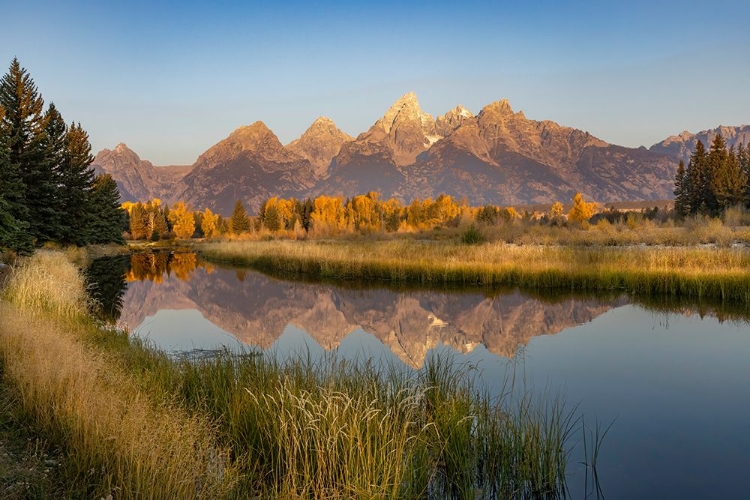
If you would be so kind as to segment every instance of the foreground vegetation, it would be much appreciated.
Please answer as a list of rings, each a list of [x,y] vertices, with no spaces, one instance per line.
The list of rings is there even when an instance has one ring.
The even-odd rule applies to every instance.
[[[328,358],[317,363],[303,357],[282,361],[248,353],[239,356],[225,352],[208,358],[172,359],[119,333],[95,326],[88,316],[83,281],[73,265],[60,253],[42,251],[16,268],[4,296],[14,304],[0,302],[0,356],[5,380],[19,393],[20,406],[31,427],[62,447],[60,473],[70,484],[68,496],[132,498],[355,498],[557,498],[565,495],[565,473],[577,418],[556,398],[539,400],[509,385],[499,399],[491,399],[469,374],[472,367],[454,365],[450,359],[433,357],[419,373]]]
[[[594,291],[621,290],[634,294],[663,295],[700,299],[713,298],[750,304],[750,251],[743,247],[600,247],[525,245],[510,245],[500,242],[470,245],[454,241],[431,241],[400,239],[381,241],[275,241],[207,243],[199,247],[203,257],[211,261],[248,266],[277,273],[297,273],[323,279],[374,280],[428,284],[456,283],[489,286],[516,286],[533,289],[560,289]]]

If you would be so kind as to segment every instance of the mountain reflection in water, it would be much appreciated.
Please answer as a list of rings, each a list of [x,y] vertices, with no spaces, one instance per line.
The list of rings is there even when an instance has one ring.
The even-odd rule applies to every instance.
[[[489,296],[480,289],[447,292],[356,288],[278,280],[253,271],[222,269],[200,260],[193,252],[134,253],[124,277],[128,284],[123,297],[119,326],[135,331],[149,318],[161,310],[198,310],[204,318],[248,345],[268,349],[278,340],[289,324],[304,330],[324,349],[331,350],[339,346],[343,339],[360,328],[376,338],[406,364],[413,367],[421,367],[429,350],[443,344],[465,354],[481,344],[494,354],[510,357],[535,336],[555,334],[565,329],[591,320],[615,307],[629,303],[627,298],[558,297],[553,299],[528,296],[515,291]]]

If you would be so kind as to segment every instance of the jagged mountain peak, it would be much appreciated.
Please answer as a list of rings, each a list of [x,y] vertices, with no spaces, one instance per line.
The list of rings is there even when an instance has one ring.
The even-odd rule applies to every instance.
[[[388,110],[380,121],[386,133],[390,133],[393,128],[398,126],[398,122],[411,121],[418,121],[420,124],[425,125],[429,128],[431,122],[434,128],[434,123],[430,115],[422,111],[415,92],[409,92],[397,100]]]
[[[480,111],[479,116],[490,116],[494,118],[500,118],[511,117],[516,115],[507,99],[501,99],[500,101],[496,101],[487,105]],[[521,111],[520,116],[525,118]]]
[[[257,121],[250,125],[238,127],[230,135],[207,150],[198,160],[198,162],[215,162],[229,159],[243,152],[256,153],[265,157],[273,157],[278,155],[280,151],[289,154],[285,150],[275,134],[261,121]]]
[[[376,123],[367,132],[360,134],[357,138],[357,145],[354,149],[360,148],[364,151],[379,150],[385,149],[390,155],[394,163],[399,166],[412,165],[416,160],[417,156],[428,149],[434,143],[443,137],[437,133],[435,120],[427,113],[421,110],[416,94],[409,92],[398,99]]]
[[[311,124],[310,128],[312,128],[318,126],[328,126],[332,125],[335,126],[335,122],[331,119],[325,116],[320,116]]]
[[[449,135],[461,125],[466,120],[474,117],[473,113],[460,104],[446,113],[436,118],[436,130],[439,135],[444,137]]]
[[[719,125],[718,127],[694,133],[684,131],[680,134],[671,136],[659,143],[652,145],[649,150],[656,153],[665,154],[672,156],[687,163],[699,139],[707,147],[713,140],[717,134],[721,134],[729,147],[742,145],[750,143],[750,125],[730,126]]]
[[[330,118],[322,116],[314,121],[301,137],[288,144],[286,148],[290,151],[308,160],[313,167],[316,179],[321,179],[328,175],[332,158],[338,154],[343,144],[352,141],[352,137],[340,130]]]

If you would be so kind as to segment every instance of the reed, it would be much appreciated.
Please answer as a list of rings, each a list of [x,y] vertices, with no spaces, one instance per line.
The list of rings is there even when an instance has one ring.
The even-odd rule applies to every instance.
[[[199,247],[203,257],[211,261],[252,267],[268,272],[286,274],[301,274],[321,279],[358,280],[441,284],[445,283],[494,287],[515,286],[531,289],[559,289],[593,291],[620,290],[635,294],[649,294],[700,299],[711,298],[750,304],[750,251],[743,247],[584,247],[513,245],[498,242],[479,245],[465,245],[449,241],[424,241],[404,239],[388,241],[281,241],[209,243]]]
[[[519,399],[507,394],[495,400],[485,394],[470,375],[471,369],[447,355],[430,357],[422,370],[414,372],[362,362],[349,362],[330,356],[315,363],[304,356],[283,360],[256,355],[241,355],[225,352],[213,357],[178,361],[180,378],[167,381],[186,406],[193,406],[214,417],[250,479],[242,491],[273,498],[558,498],[564,496],[568,442],[577,419],[558,400],[547,406],[525,393]]]

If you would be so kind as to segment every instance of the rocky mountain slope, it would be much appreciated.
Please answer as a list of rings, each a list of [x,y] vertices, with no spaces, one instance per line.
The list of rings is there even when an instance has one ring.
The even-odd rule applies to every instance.
[[[228,216],[236,199],[242,199],[254,213],[265,198],[276,196],[303,198],[322,194],[346,197],[378,190],[384,198],[394,197],[406,202],[445,193],[468,200],[473,206],[491,203],[499,205],[545,203],[568,200],[579,190],[588,199],[604,202],[671,199],[678,159],[686,157],[699,136],[709,142],[716,130],[672,137],[648,149],[622,147],[604,142],[589,133],[552,122],[527,119],[523,112],[515,112],[506,99],[489,104],[476,115],[460,105],[435,119],[421,110],[417,97],[410,92],[396,101],[367,131],[352,139],[327,118],[318,118],[301,137],[285,147],[262,121],[240,128],[202,154],[191,168],[164,169],[143,161],[123,145],[97,154],[96,169],[113,174],[123,192],[124,199],[147,199],[156,195],[170,203],[183,199],[199,209],[206,207]],[[730,143],[750,141],[750,126],[720,128]]]
[[[695,133],[684,131],[678,135],[670,137],[661,142],[650,147],[649,150],[653,152],[669,155],[683,161],[687,164],[698,140],[702,141],[704,145],[708,148],[718,133],[720,133],[730,147],[742,145],[747,145],[750,141],[750,125],[742,126],[720,126],[716,128]]]
[[[155,167],[151,162],[140,159],[136,153],[127,147],[124,143],[120,143],[113,150],[105,149],[97,154],[92,164],[93,169],[97,174],[102,173],[110,174],[117,183],[122,201],[145,201],[155,198],[171,200],[175,192],[180,190],[179,184],[181,180],[190,170],[192,166],[179,166]]]
[[[236,200],[243,200],[250,211],[257,212],[263,200],[273,196],[305,196],[315,184],[315,169],[309,160],[285,148],[271,130],[263,123],[258,121],[249,126],[237,128],[230,136],[216,144],[199,157],[189,173],[181,181],[182,191],[176,192],[176,199],[184,200],[198,208],[208,207],[215,211],[226,215],[230,214]]]
[[[328,177],[330,162],[340,151],[343,144],[352,141],[352,137],[338,129],[333,121],[326,117],[318,117],[300,138],[296,139],[286,146],[288,150],[308,160],[313,167],[316,181]]]

